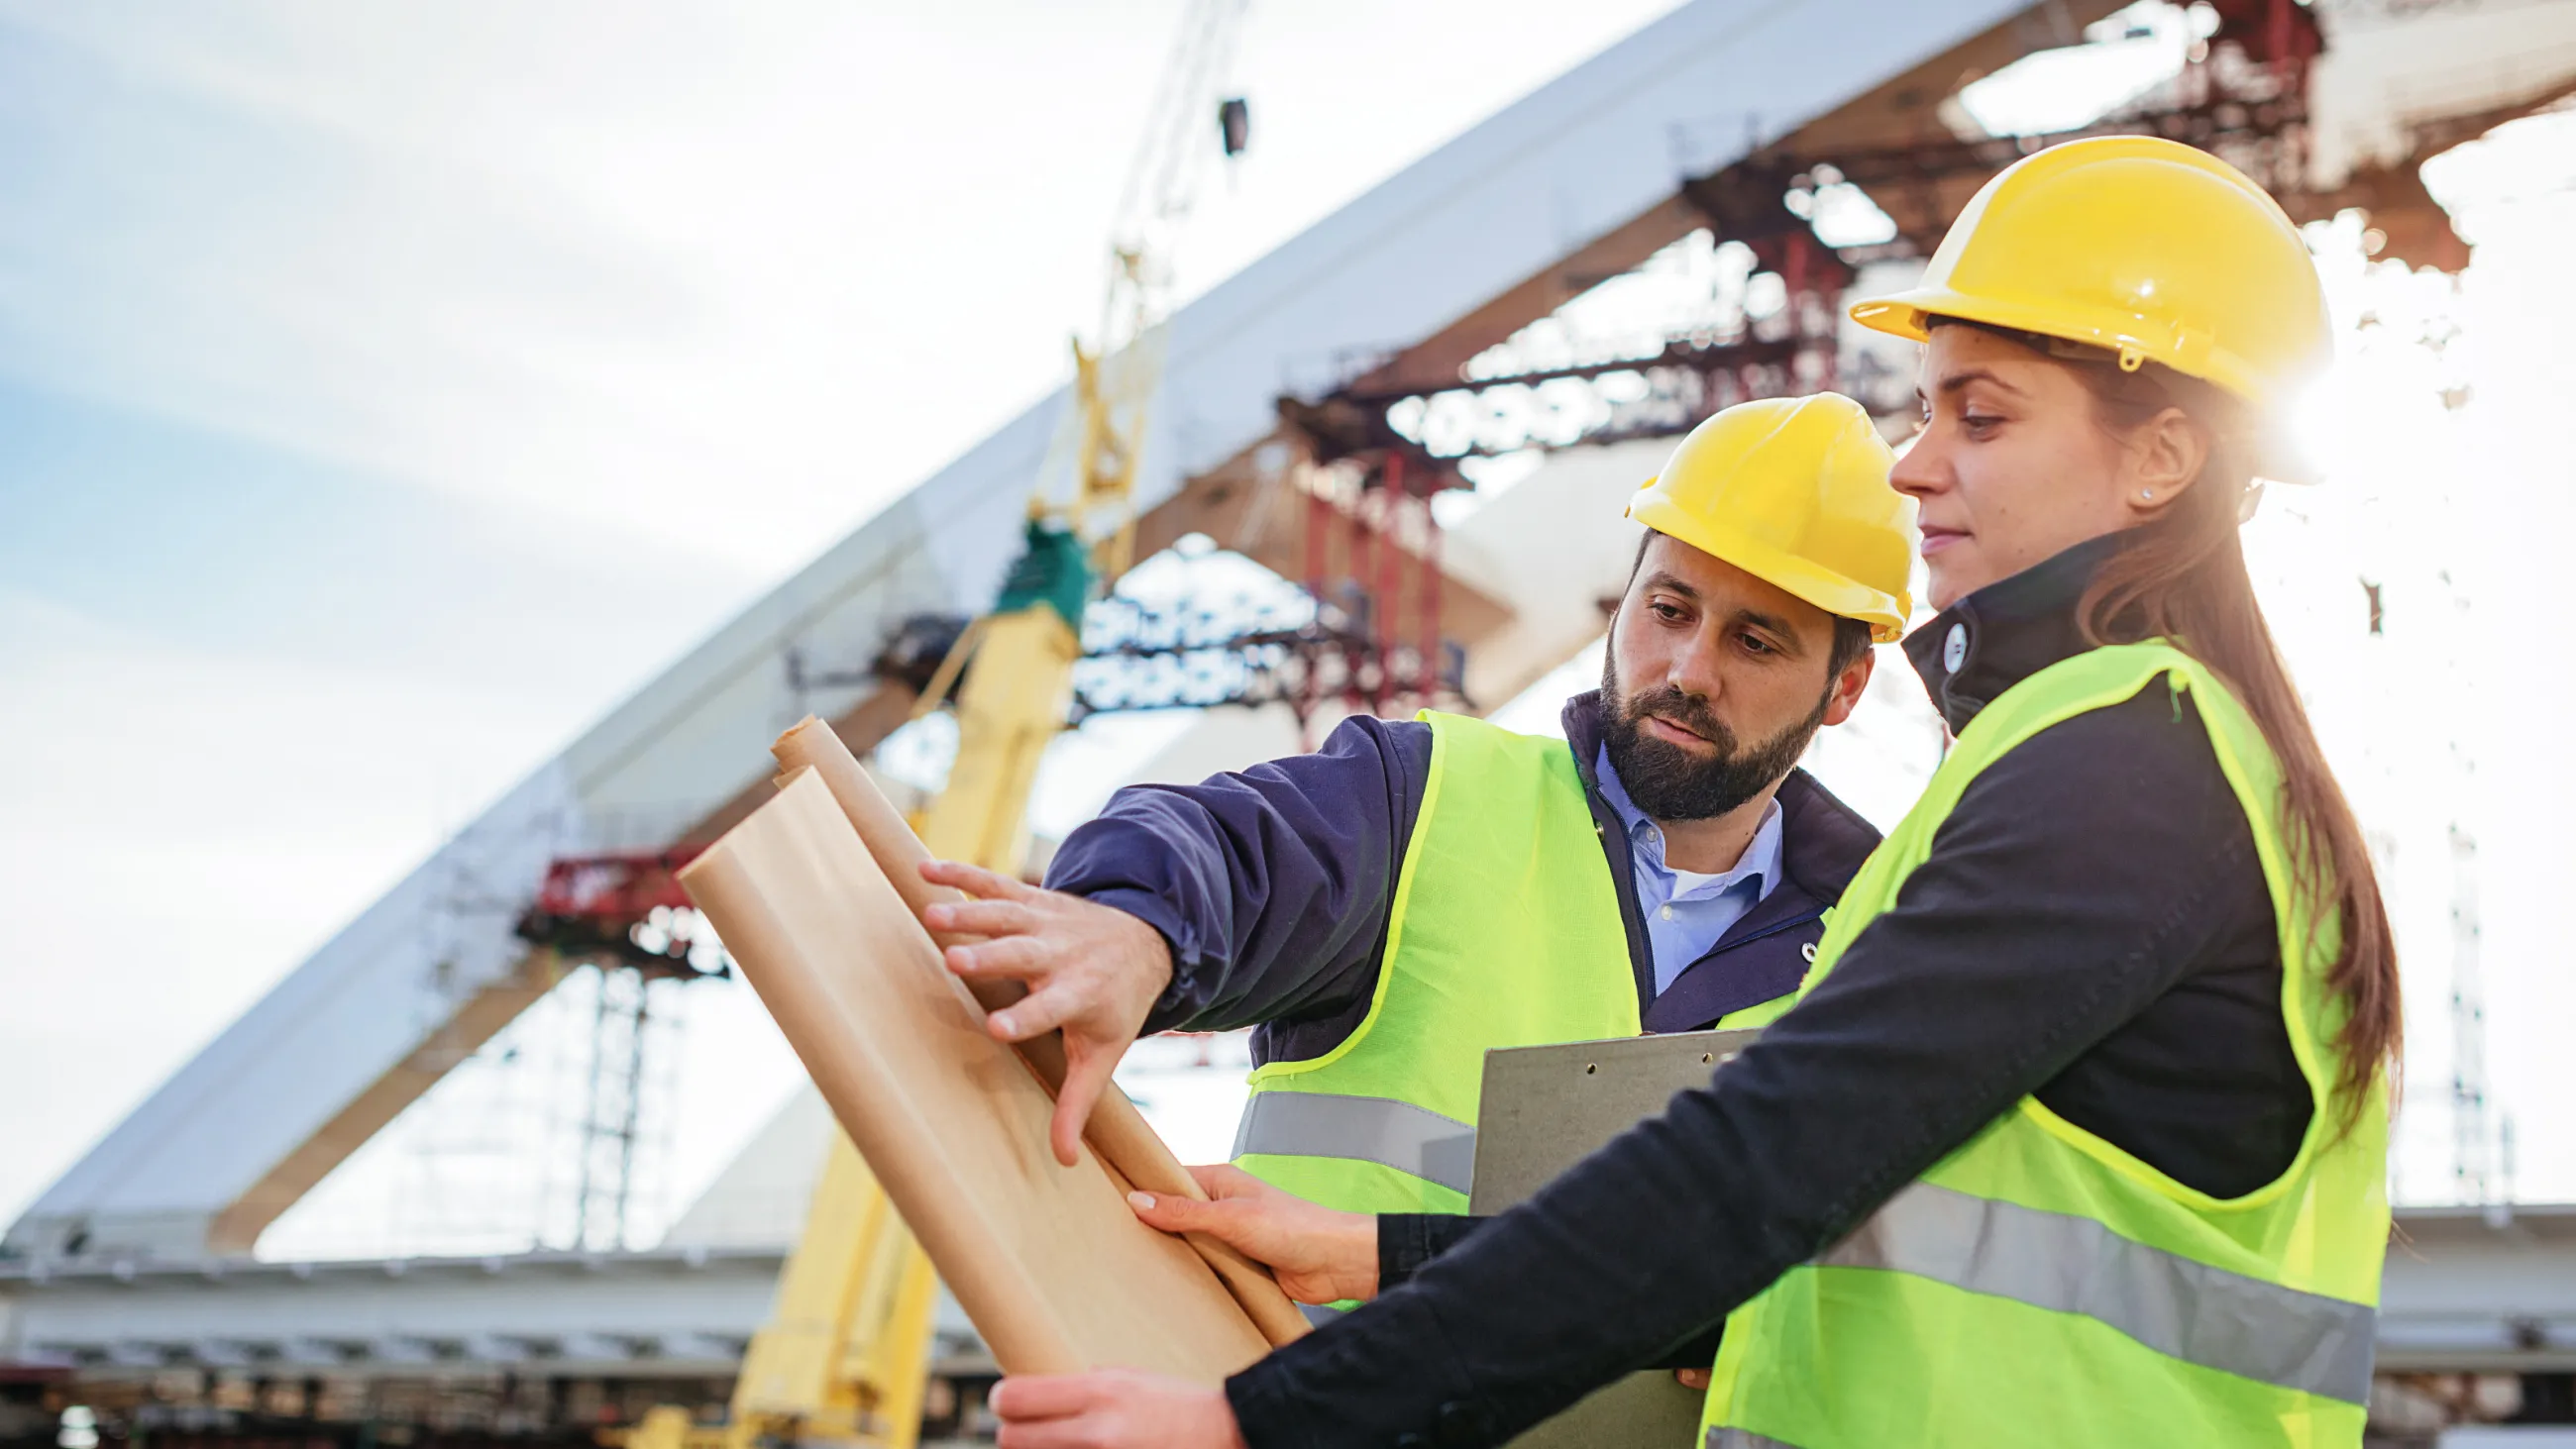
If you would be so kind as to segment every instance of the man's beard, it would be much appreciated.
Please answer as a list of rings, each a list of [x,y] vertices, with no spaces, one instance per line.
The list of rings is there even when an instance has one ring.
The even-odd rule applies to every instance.
[[[1797,764],[1820,725],[1831,698],[1831,686],[1808,717],[1749,749],[1739,749],[1735,737],[1702,700],[1666,683],[1632,698],[1622,697],[1614,660],[1605,652],[1602,694],[1606,751],[1622,787],[1639,810],[1656,822],[1708,819],[1733,811],[1785,776]],[[1717,750],[1706,759],[1686,747],[1645,732],[1644,720],[1657,713],[1705,737]]]

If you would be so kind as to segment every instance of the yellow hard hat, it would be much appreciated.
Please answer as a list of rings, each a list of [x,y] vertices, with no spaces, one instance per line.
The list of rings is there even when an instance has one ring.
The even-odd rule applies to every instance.
[[[2106,136],[2064,142],[2024,157],[1989,180],[1966,205],[1914,289],[1853,304],[1852,319],[1876,330],[1923,341],[1931,317],[1946,316],[2100,347],[2130,371],[2149,360],[2222,389],[2275,417],[2333,357],[2330,323],[2320,280],[2297,228],[2276,202],[2245,174],[2210,153],[2158,137]]]
[[[1626,516],[1775,585],[1829,613],[1868,622],[1876,642],[1892,642],[1904,632],[1910,613],[1909,579],[1917,539],[1914,502],[1889,485],[1894,456],[1859,403],[1835,393],[1744,402],[1705,419],[1684,438],[1659,474],[1647,480],[1628,505]]]

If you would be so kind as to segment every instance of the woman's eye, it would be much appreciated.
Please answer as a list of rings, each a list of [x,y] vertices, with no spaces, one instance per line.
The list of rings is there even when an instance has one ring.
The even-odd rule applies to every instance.
[[[1972,437],[1985,435],[1992,432],[2003,421],[1999,416],[1967,414],[1962,417],[1963,426]]]

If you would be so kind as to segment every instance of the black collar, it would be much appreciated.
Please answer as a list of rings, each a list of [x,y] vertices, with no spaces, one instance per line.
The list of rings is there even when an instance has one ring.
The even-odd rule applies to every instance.
[[[1568,698],[1560,712],[1560,724],[1587,789],[1597,789],[1595,766],[1606,734],[1600,689],[1582,691]]]
[[[2076,606],[2101,565],[2130,542],[2127,533],[2114,533],[2078,544],[2041,563],[1966,596],[1905,638],[1904,650],[1953,735],[1963,731],[1981,709],[2013,685],[2048,666],[2092,648],[2081,632]]]

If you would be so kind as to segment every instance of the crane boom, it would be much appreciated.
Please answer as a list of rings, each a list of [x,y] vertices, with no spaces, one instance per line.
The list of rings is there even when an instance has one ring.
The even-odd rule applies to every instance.
[[[960,745],[946,786],[929,810],[922,834],[935,856],[1015,872],[1026,850],[1025,806],[1045,746],[1064,727],[1084,608],[1099,581],[1119,577],[1132,561],[1134,485],[1162,372],[1172,280],[1171,245],[1193,202],[1210,122],[1249,0],[1191,0],[1157,94],[1144,140],[1131,164],[1113,236],[1101,320],[1093,342],[1074,341],[1075,384],[1066,416],[1031,498],[1025,547],[991,612],[968,628],[916,707],[916,716],[937,708],[972,658],[987,663],[956,689]]]
[[[1101,580],[1118,577],[1132,561],[1133,488],[1162,371],[1173,240],[1193,201],[1211,121],[1230,155],[1241,148],[1242,103],[1216,104],[1249,0],[1189,0],[1121,197],[1098,327],[1090,343],[1074,339],[1075,382],[1066,416],[1031,496],[1024,547],[991,611],[964,630],[915,706],[916,719],[954,698],[960,741],[948,778],[920,825],[932,855],[1016,874],[1027,852],[1026,806],[1045,748],[1066,725],[1083,612]],[[765,1441],[824,1441],[909,1449],[918,1441],[937,1293],[929,1262],[844,1133],[836,1132],[768,1321],[749,1344],[724,1427],[695,1427],[680,1408],[655,1408],[625,1441],[626,1449],[749,1449]]]

